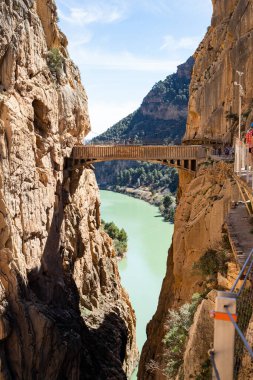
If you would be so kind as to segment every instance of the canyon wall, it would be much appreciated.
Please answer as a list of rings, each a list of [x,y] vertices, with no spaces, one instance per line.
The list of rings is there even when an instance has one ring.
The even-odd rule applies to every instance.
[[[90,129],[86,94],[81,84],[79,71],[68,55],[66,37],[58,30],[56,6],[52,0],[0,0],[0,252],[0,379],[7,379],[126,379],[131,373],[135,365],[137,354],[135,339],[135,316],[127,295],[121,285],[114,252],[109,237],[100,230],[99,195],[93,171],[89,168],[74,170],[65,170],[65,158],[70,156],[73,145],[80,142]]]
[[[233,85],[235,81],[239,82],[237,71],[244,73],[241,80],[244,91],[244,95],[242,99],[242,110],[243,116],[242,131],[247,130],[253,120],[253,50],[253,0],[213,0],[214,10],[211,25],[204,39],[199,46],[195,54],[195,63],[190,88],[190,96],[186,134],[184,138],[185,142],[197,141],[202,142],[208,141],[231,142],[234,135],[238,133],[238,112],[239,102],[238,98],[239,92],[238,86]]]
[[[172,246],[169,252],[166,275],[162,287],[157,310],[147,329],[147,339],[142,352],[138,376],[139,380],[161,380],[172,377],[164,375],[164,368],[166,364],[164,359],[165,347],[163,340],[167,330],[166,326],[169,310],[175,309],[190,301],[193,293],[200,293],[205,297],[198,308],[190,333],[184,356],[177,378],[191,379],[203,374],[208,358],[207,352],[211,345],[213,322],[208,316],[208,312],[213,306],[213,292],[218,286],[225,287],[237,273],[236,267],[230,259],[226,281],[219,273],[213,283],[208,277],[194,271],[194,266],[209,250],[224,251],[226,236],[225,221],[232,202],[238,200],[238,190],[232,177],[232,167],[223,163],[211,163],[207,165],[202,165],[195,178],[184,173],[180,173],[179,200],[175,218],[175,229]],[[211,26],[195,54],[195,63],[190,88],[189,110],[187,124],[187,129],[184,139],[185,143],[222,142],[231,142],[237,132],[238,114],[238,88],[232,83],[237,80],[236,70],[243,71],[242,82],[245,93],[243,99],[243,130],[247,129],[253,119],[253,0],[213,0],[214,9]]]

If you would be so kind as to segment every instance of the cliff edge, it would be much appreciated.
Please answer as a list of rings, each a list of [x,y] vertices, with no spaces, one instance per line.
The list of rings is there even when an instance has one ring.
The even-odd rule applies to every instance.
[[[0,379],[7,379],[126,379],[134,369],[137,353],[135,338],[135,315],[127,295],[121,285],[115,257],[110,238],[100,230],[99,195],[93,171],[88,168],[77,171],[64,170],[65,158],[69,156],[74,145],[81,142],[90,129],[86,94],[82,86],[78,69],[70,59],[67,50],[67,40],[57,27],[57,11],[53,0],[10,0],[0,2],[0,234]]]
[[[233,201],[238,200],[238,190],[232,176],[233,168],[223,163],[210,163],[201,166],[195,178],[180,172],[179,201],[175,218],[175,229],[172,246],[169,252],[166,275],[162,287],[157,310],[147,329],[147,339],[142,352],[138,376],[138,380],[189,379],[193,378],[208,379],[211,375],[207,352],[212,342],[213,321],[208,316],[208,311],[212,309],[214,304],[214,289],[228,287],[237,272],[233,259],[229,254],[230,249],[225,225],[226,217]],[[212,24],[195,54],[195,63],[190,88],[190,97],[188,111],[187,129],[184,139],[185,143],[231,143],[238,130],[238,89],[233,83],[238,79],[236,71],[244,72],[242,83],[245,93],[243,99],[243,130],[247,129],[253,119],[253,53],[253,0],[228,0],[217,1],[213,0],[213,11]],[[186,343],[175,345],[174,355],[166,344],[169,322],[172,318],[171,309],[177,313],[173,315],[180,319],[180,311],[184,311],[192,305],[192,296],[197,293],[202,297],[196,313],[188,336],[182,336]],[[210,276],[206,274],[207,259],[212,256],[215,261],[219,257],[226,257],[226,264]],[[170,362],[165,358],[170,350]],[[173,338],[170,334],[170,344]]]

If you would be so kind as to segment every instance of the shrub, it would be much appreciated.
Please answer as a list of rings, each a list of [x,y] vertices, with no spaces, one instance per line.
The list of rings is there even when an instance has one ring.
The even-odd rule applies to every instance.
[[[163,206],[167,209],[172,205],[173,201],[170,195],[166,195],[163,200]]]
[[[114,247],[116,252],[118,256],[122,257],[127,250],[128,246],[127,245],[128,237],[126,232],[123,228],[121,229],[120,229],[116,226],[114,222],[111,222],[107,223],[103,220],[102,219],[101,223],[104,230],[111,238],[114,242]]]
[[[223,236],[222,240],[223,242],[223,247],[226,251],[227,250],[231,251],[231,246],[228,235],[226,232]]]
[[[199,260],[198,262],[193,265],[193,269],[197,270],[197,271],[201,272],[202,275],[206,276],[210,275],[212,276],[217,275],[218,271],[219,272],[223,275],[227,275],[227,266],[228,258],[225,252],[223,251],[217,251],[213,249],[210,249],[206,251],[206,252]]]
[[[63,69],[63,65],[64,59],[60,52],[58,48],[52,48],[49,52],[47,58],[47,63],[50,70],[53,75],[58,78]]]
[[[198,306],[202,299],[202,296],[197,293],[192,296],[191,303],[187,303],[180,307],[178,311],[172,310],[169,311],[166,327],[168,330],[164,337],[163,342],[165,346],[164,356],[166,364],[164,372],[168,377],[170,379],[174,379],[178,372],[180,367],[183,363],[183,359],[185,343],[188,336],[189,330],[193,322],[194,315]]]

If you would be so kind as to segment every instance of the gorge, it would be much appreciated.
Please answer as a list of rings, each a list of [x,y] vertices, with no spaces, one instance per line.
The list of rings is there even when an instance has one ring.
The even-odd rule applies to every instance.
[[[129,294],[132,304],[136,313],[136,332],[138,348],[140,352],[146,339],[146,325],[151,318],[155,311],[163,277],[165,273],[166,262],[168,246],[171,240],[173,232],[173,224],[165,223],[159,215],[159,210],[143,201],[130,198],[130,197],[112,192],[105,191],[101,191],[101,214],[103,218],[115,221],[117,225],[126,229],[128,236],[128,250],[125,258],[119,264],[119,269],[122,283]],[[130,378],[135,379],[136,377]]]
[[[81,143],[90,130],[87,96],[81,82],[79,70],[69,57],[66,37],[59,29],[57,11],[54,0],[0,0],[0,285],[0,380],[57,379],[118,380],[130,378],[138,360],[138,350],[136,340],[136,316],[127,293],[121,283],[116,255],[110,237],[101,229],[100,196],[93,168],[86,161],[81,167],[66,167],[66,159],[70,157],[75,146]],[[159,297],[157,309],[147,327],[147,339],[141,352],[138,374],[138,380],[193,379],[211,379],[211,368],[208,352],[213,341],[213,320],[208,316],[213,309],[217,289],[227,290],[239,272],[228,239],[226,220],[232,205],[241,198],[234,178],[232,165],[222,160],[216,161],[208,158],[200,164],[196,173],[179,170],[178,203],[175,218],[175,228]],[[195,62],[191,79],[186,131],[183,141],[185,145],[231,144],[238,131],[238,89],[234,85],[237,70],[243,71],[242,133],[248,130],[253,119],[253,0],[213,0],[213,15],[210,28],[194,55]],[[184,336],[179,355],[171,361],[170,347],[166,346],[165,338],[172,328],[171,315],[177,315],[186,304],[192,310],[187,322],[191,325]],[[215,259],[225,255],[225,270],[220,268],[209,276],[195,270],[210,251]],[[253,374],[252,363],[240,358],[244,373],[238,373],[238,380],[250,380]],[[247,337],[251,334],[252,316],[248,315],[250,322]],[[170,241],[170,232],[166,238],[168,248]]]

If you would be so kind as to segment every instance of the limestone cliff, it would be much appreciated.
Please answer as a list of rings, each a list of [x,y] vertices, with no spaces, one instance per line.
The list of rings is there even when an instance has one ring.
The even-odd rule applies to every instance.
[[[95,178],[91,169],[76,171],[64,170],[64,161],[71,153],[73,145],[81,141],[90,129],[87,107],[87,97],[81,83],[79,71],[68,56],[66,37],[58,30],[56,6],[52,0],[0,0],[0,252],[0,379],[125,379],[132,371],[136,360],[135,317],[127,295],[121,286],[110,238],[100,230],[99,199]]]
[[[172,246],[170,250],[167,265],[167,271],[161,290],[157,311],[147,328],[148,339],[143,348],[139,373],[139,379],[157,379],[161,380],[166,378],[161,372],[151,373],[146,370],[146,364],[152,359],[163,365],[163,340],[166,329],[166,321],[169,309],[176,308],[189,301],[194,293],[206,294],[210,290],[216,287],[218,282],[206,278],[194,270],[194,264],[210,249],[223,250],[224,222],[232,200],[238,199],[238,193],[231,175],[230,168],[218,163],[215,167],[203,167],[196,178],[186,178],[184,173],[181,177],[181,184],[183,188],[179,204],[177,208],[175,219],[175,228]],[[189,367],[200,368],[208,358],[207,352],[210,347],[210,342],[205,338],[204,343],[205,348],[200,355],[194,355],[194,351],[191,346],[188,349],[186,365],[188,369],[185,374],[185,379],[190,379],[187,374],[191,374]],[[205,318],[207,332],[211,330],[213,321],[209,318]],[[204,300],[199,312],[199,319],[203,318],[203,313],[206,308],[205,303],[208,301]],[[195,329],[195,334],[201,334],[202,326],[200,322]]]
[[[141,141],[145,143],[160,143],[166,139],[169,142],[180,144],[185,131],[185,127],[187,116],[187,108],[189,97],[189,87],[194,60],[191,56],[186,62],[177,67],[177,72],[167,76],[165,79],[156,83],[144,98],[140,107],[130,115],[121,120],[99,136],[92,140],[96,143],[103,143],[117,140],[122,141]]]
[[[234,135],[238,130],[238,87],[232,84],[239,79],[236,71],[243,72],[242,83],[245,93],[242,100],[242,109],[243,117],[242,130],[247,130],[253,119],[253,38],[253,0],[213,0],[213,4],[214,10],[211,25],[204,39],[195,53],[195,63],[190,88],[190,98],[188,112],[187,130],[185,137],[185,141],[189,142],[193,140],[201,142],[204,141],[220,141],[231,142]]]
[[[224,237],[226,241],[225,220],[232,201],[238,200],[238,191],[233,180],[230,167],[221,163],[202,166],[195,178],[185,174],[180,174],[179,201],[175,219],[175,230],[167,264],[167,272],[163,283],[157,310],[147,329],[148,338],[142,352],[138,378],[142,380],[161,380],[166,378],[162,372],[164,348],[163,339],[166,329],[166,320],[169,309],[176,309],[181,305],[189,301],[195,292],[206,295],[211,290],[228,283],[230,277],[236,275],[236,269],[233,263],[229,263],[228,282],[219,274],[213,284],[206,277],[195,272],[193,265],[210,250],[224,250]],[[242,83],[245,93],[243,100],[243,130],[248,127],[253,118],[253,59],[253,0],[213,0],[214,11],[211,26],[195,54],[195,63],[190,88],[189,109],[186,134],[184,139],[185,143],[222,142],[231,142],[236,132],[236,123],[238,119],[238,88],[232,83],[237,80],[236,70],[243,71]],[[198,309],[189,337],[180,371],[179,378],[189,379],[202,375],[208,358],[207,351],[211,342],[210,334],[213,324],[212,320],[207,318],[207,312],[212,306],[212,299],[204,299]],[[149,372],[146,367],[150,360],[157,362],[159,368]],[[196,338],[202,335],[201,344],[196,345]],[[209,379],[206,375],[197,378]]]

